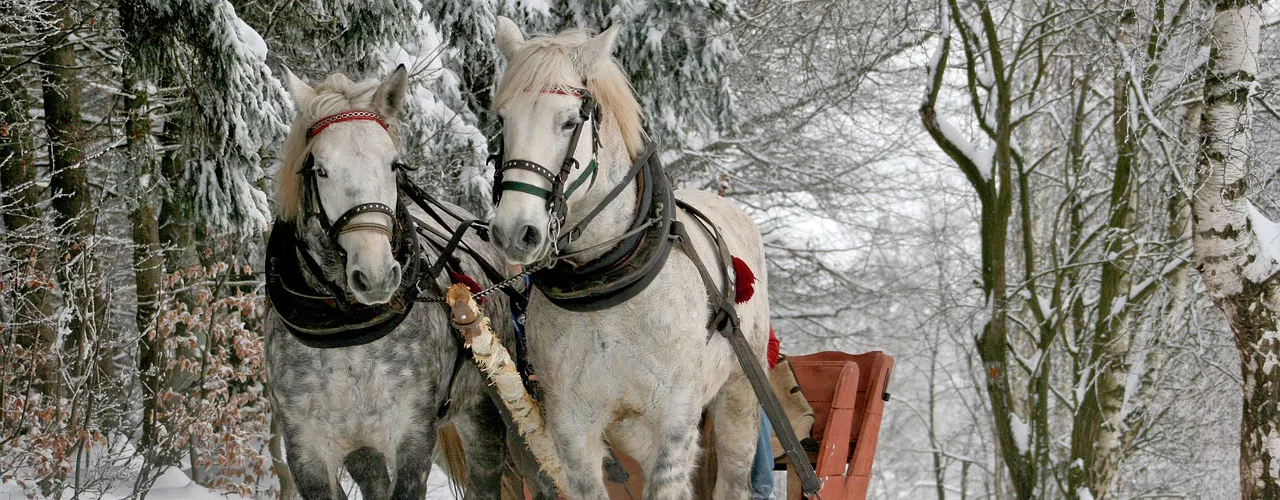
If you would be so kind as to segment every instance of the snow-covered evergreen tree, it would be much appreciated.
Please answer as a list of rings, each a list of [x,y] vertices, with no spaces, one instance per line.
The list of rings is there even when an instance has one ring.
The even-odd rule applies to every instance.
[[[236,5],[243,18],[269,41],[273,62],[279,61],[303,75],[318,78],[333,72],[344,72],[354,77],[379,68],[381,61],[379,53],[389,42],[411,42],[419,36],[418,21],[423,6],[417,1],[383,0],[236,0]]]
[[[232,4],[225,0],[130,0],[147,29],[128,34],[142,47],[150,47],[155,77],[178,87],[185,101],[174,105],[178,127],[182,131],[181,146],[186,160],[180,184],[168,186],[172,190],[186,190],[194,208],[194,217],[214,229],[253,232],[266,230],[268,209],[266,197],[258,185],[262,176],[263,150],[281,140],[286,132],[287,98],[282,87],[266,64],[267,47],[262,37],[238,16]]]
[[[738,50],[730,27],[743,16],[736,0],[693,0],[625,1],[577,0],[556,7],[551,11],[561,19],[559,28],[581,27],[599,30],[614,24],[622,26],[614,53],[629,72],[638,97],[646,114],[646,126],[650,134],[662,141],[664,149],[676,149],[704,144],[734,129],[729,76],[730,65],[738,59]]]

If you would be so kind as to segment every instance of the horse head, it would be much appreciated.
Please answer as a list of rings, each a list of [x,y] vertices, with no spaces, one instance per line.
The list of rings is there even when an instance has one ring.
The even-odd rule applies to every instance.
[[[368,305],[387,303],[401,284],[403,263],[397,261],[394,248],[404,208],[398,203],[397,172],[399,154],[395,132],[395,118],[404,106],[407,83],[407,70],[402,65],[382,81],[353,82],[339,73],[313,88],[285,68],[285,84],[298,112],[286,144],[285,159],[276,183],[280,220],[295,224],[300,239],[317,262],[325,263],[325,279],[342,284],[358,302]]]
[[[530,264],[546,258],[555,248],[559,230],[603,198],[609,183],[595,183],[598,177],[616,182],[621,175],[616,165],[629,165],[642,145],[641,116],[627,77],[611,54],[618,31],[616,26],[594,36],[581,29],[572,29],[555,36],[541,36],[526,41],[512,21],[499,16],[495,43],[508,62],[493,107],[503,123],[503,161],[499,163],[495,189],[498,200],[491,226],[494,243],[511,263]]]

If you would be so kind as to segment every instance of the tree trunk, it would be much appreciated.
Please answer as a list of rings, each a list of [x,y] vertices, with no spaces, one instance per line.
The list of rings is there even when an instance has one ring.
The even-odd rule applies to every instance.
[[[165,369],[162,362],[163,339],[156,330],[155,322],[162,290],[163,256],[160,243],[157,202],[152,184],[155,168],[149,143],[152,120],[149,114],[147,89],[132,77],[126,76],[124,88],[128,95],[125,106],[128,113],[126,126],[128,143],[127,161],[134,162],[129,171],[135,174],[136,199],[129,215],[132,228],[134,273],[137,301],[135,319],[139,336],[137,367],[142,386],[143,404],[142,436],[140,446],[144,453],[153,460],[151,447],[155,445],[157,395],[162,392]]]
[[[70,35],[76,23],[75,2],[58,2],[50,9],[59,19],[60,34],[48,38],[49,49],[39,58],[44,73],[43,90],[45,121],[49,136],[52,174],[50,185],[54,218],[61,241],[62,251],[56,266],[65,301],[64,306],[72,309],[69,334],[63,347],[64,352],[74,353],[84,346],[92,332],[95,307],[92,290],[95,282],[91,254],[86,253],[94,227],[94,219],[91,209],[91,194],[84,159],[81,111],[81,94],[75,45]],[[78,364],[72,367],[72,376],[80,376],[85,367]]]
[[[45,235],[34,154],[35,148],[28,110],[31,104],[26,85],[31,73],[24,69],[15,69],[15,74],[0,94],[0,191],[11,192],[13,197],[0,199],[6,238],[14,271],[6,281],[14,284],[12,304],[14,309],[13,340],[28,351],[34,364],[36,386],[46,394],[56,386],[58,373],[51,348],[56,340],[56,332],[49,320],[52,315],[52,303],[48,285],[51,281],[48,272],[50,266],[40,238]],[[16,49],[11,53],[0,54],[0,67],[11,68],[24,63],[22,54]],[[2,33],[9,33],[9,28],[0,28]]]
[[[1197,170],[1198,188],[1193,199],[1194,248],[1196,264],[1211,298],[1222,309],[1236,340],[1243,383],[1240,455],[1241,490],[1243,499],[1280,499],[1280,370],[1276,370],[1280,287],[1273,278],[1278,267],[1252,230],[1262,218],[1247,200],[1249,159],[1252,142],[1252,108],[1250,98],[1255,90],[1260,38],[1259,3],[1255,0],[1220,0],[1216,6],[1211,28],[1209,70],[1205,92],[1205,111],[1201,131],[1202,141]]]
[[[1138,133],[1131,121],[1129,90],[1133,78],[1126,61],[1117,62],[1113,83],[1113,131],[1117,154],[1109,199],[1109,214],[1104,252],[1107,258],[1103,265],[1098,300],[1098,312],[1088,366],[1096,367],[1096,383],[1088,385],[1074,417],[1072,437],[1072,464],[1068,472],[1068,498],[1107,498],[1119,466],[1125,454],[1122,442],[1126,382],[1131,366],[1129,355],[1133,340],[1128,316],[1131,279],[1129,270],[1139,250],[1132,238],[1132,212],[1136,204],[1136,162],[1138,151]],[[1116,41],[1120,50],[1130,50],[1135,17],[1133,11],[1125,11]]]

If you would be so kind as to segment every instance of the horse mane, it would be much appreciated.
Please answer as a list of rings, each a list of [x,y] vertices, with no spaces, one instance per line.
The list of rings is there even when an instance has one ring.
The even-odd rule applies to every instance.
[[[510,60],[498,89],[493,108],[496,110],[527,90],[548,88],[562,83],[566,75],[573,75],[579,80],[585,80],[587,89],[596,100],[607,120],[610,116],[618,126],[630,157],[634,160],[643,148],[642,112],[639,104],[635,99],[629,79],[615,58],[611,56],[600,58],[590,67],[586,67],[595,57],[585,45],[591,40],[590,31],[573,27],[556,35],[539,35],[524,42],[516,55]]]
[[[336,72],[315,88],[315,95],[306,103],[300,105],[284,144],[283,160],[275,176],[277,211],[278,218],[287,222],[296,221],[301,211],[302,181],[301,168],[311,153],[311,144],[306,137],[307,131],[316,119],[350,110],[362,110],[375,111],[372,97],[380,84],[378,80],[353,81],[343,74]],[[393,142],[398,145],[399,141],[396,131],[397,117],[383,115]]]

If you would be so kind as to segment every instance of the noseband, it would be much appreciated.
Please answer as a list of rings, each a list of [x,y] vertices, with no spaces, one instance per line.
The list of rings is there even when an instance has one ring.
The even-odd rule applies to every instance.
[[[567,212],[567,199],[588,181],[594,185],[598,171],[599,128],[600,112],[597,103],[587,89],[562,85],[546,89],[541,93],[570,96],[582,99],[578,114],[581,120],[574,128],[559,172],[554,172],[535,162],[521,159],[503,160],[501,149],[495,157],[498,167],[495,174],[493,194],[493,200],[495,207],[500,200],[502,193],[509,190],[527,193],[546,200],[546,208],[552,216],[553,222],[557,228],[563,223]],[[573,183],[566,188],[569,175],[580,167],[575,155],[583,128],[589,120],[592,125],[592,151],[591,158],[586,168]],[[522,170],[534,173],[548,182],[550,189],[528,183],[504,180],[504,173],[509,170]]]

